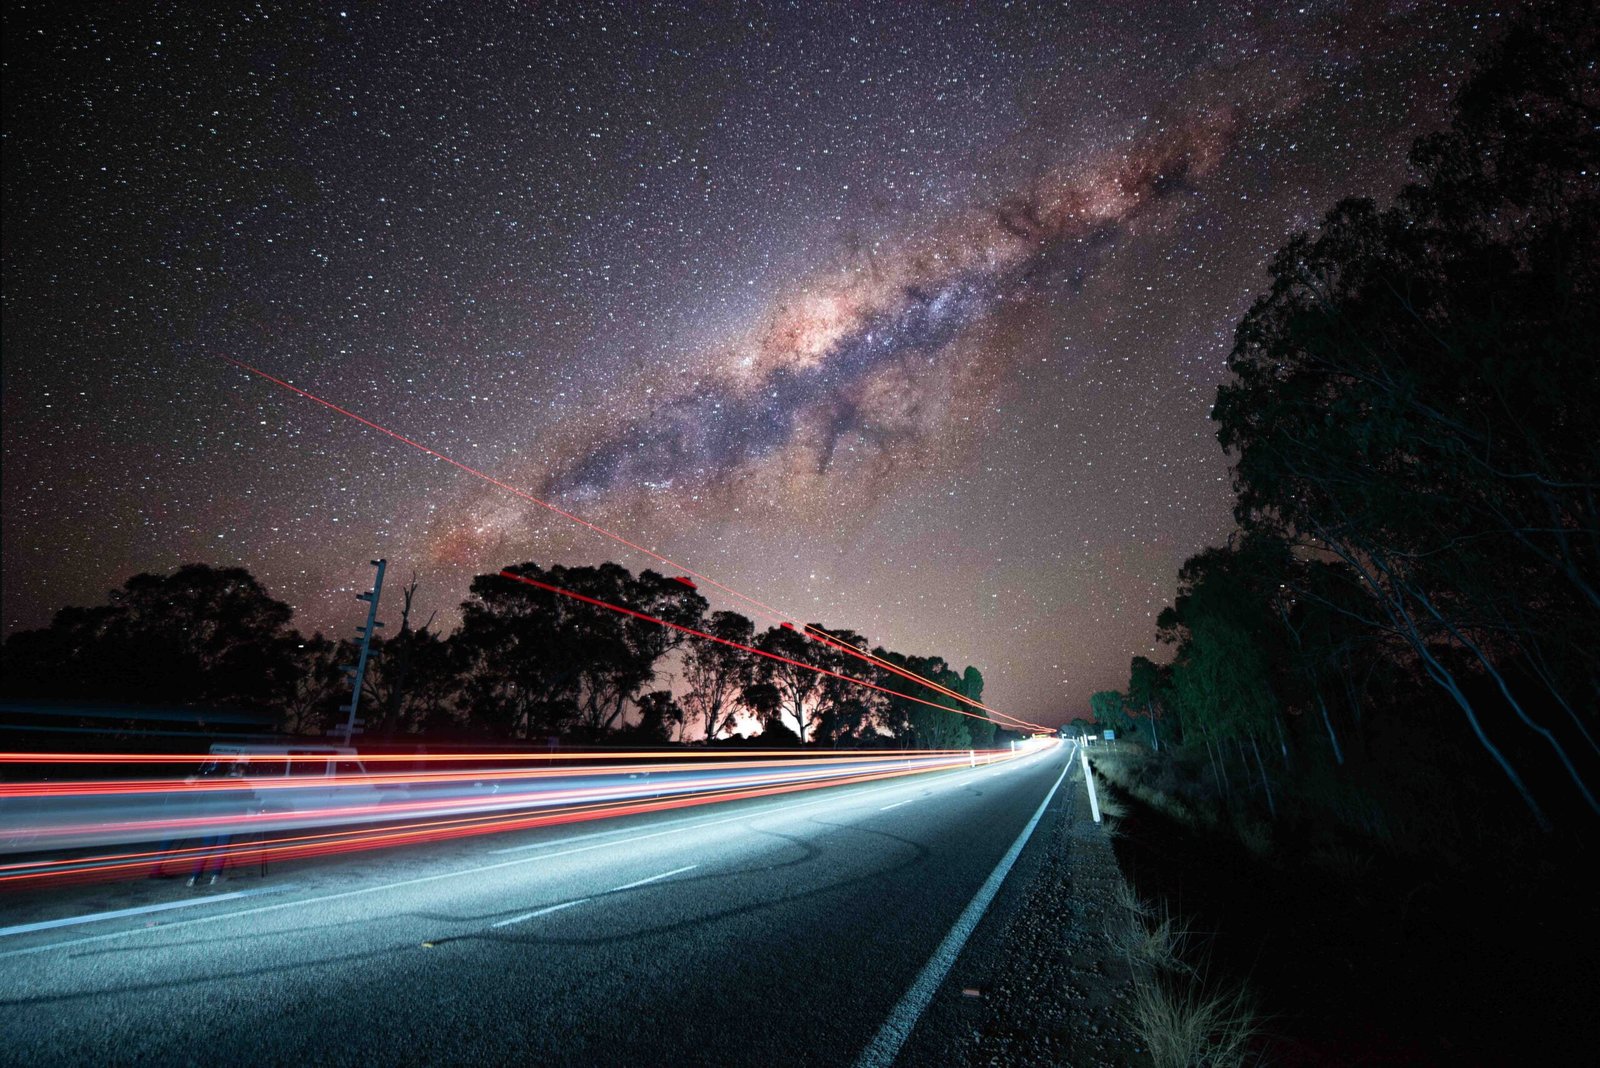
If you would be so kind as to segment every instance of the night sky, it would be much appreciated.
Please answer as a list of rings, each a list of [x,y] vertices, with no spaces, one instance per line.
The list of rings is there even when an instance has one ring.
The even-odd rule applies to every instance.
[[[59,606],[96,603],[131,574],[195,561],[246,567],[296,610],[300,629],[353,629],[376,555],[421,578],[420,606],[447,625],[473,574],[514,563],[652,562],[234,367],[239,358],[662,551],[803,620],[854,628],[892,648],[980,666],[994,707],[1053,724],[1085,709],[1090,691],[1125,684],[1128,656],[1147,652],[1182,559],[1230,531],[1227,465],[1207,417],[1237,319],[1264,284],[1268,254],[1344,195],[1388,195],[1404,178],[1409,140],[1445,122],[1450,94],[1504,19],[1469,3],[687,6],[579,4],[264,6],[8,4],[4,42],[4,628],[41,626]]]

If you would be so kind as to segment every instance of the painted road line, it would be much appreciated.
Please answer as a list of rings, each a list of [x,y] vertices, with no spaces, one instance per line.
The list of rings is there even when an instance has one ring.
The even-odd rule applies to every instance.
[[[884,806],[879,811],[888,811],[911,803],[916,799],[912,798],[901,801],[890,805]]]
[[[81,915],[59,919],[4,927],[0,929],[0,938],[39,931],[165,911],[269,894],[281,893],[295,888],[295,883],[193,898],[183,900]]]
[[[826,804],[839,805],[852,799],[834,796],[799,804],[775,805],[771,811],[745,814],[621,839],[550,852],[542,852],[533,856],[424,876],[287,902],[216,914],[157,927],[144,927],[12,950],[0,951],[0,959],[41,953],[156,931],[163,931],[345,899],[475,874],[521,866],[559,857],[578,854],[608,847],[663,837],[705,827],[788,815],[796,811]],[[559,841],[541,844],[546,849],[563,843]],[[592,836],[583,836],[569,841],[579,841]]]
[[[339,900],[452,878],[521,866],[560,857],[682,833],[707,827],[748,821],[775,816],[784,816],[794,811],[824,804],[840,804],[845,798],[828,797],[795,805],[775,806],[776,811],[744,814],[610,841],[540,853],[527,857],[425,876],[288,902],[235,911],[166,925],[165,930],[282,910],[288,908]],[[148,931],[155,928],[135,928],[123,931],[14,950],[0,951],[0,959],[109,940]],[[593,835],[542,844],[547,849],[572,841],[580,841],[599,836]]]
[[[896,1004],[872,1041],[856,1062],[857,1068],[889,1068],[934,994],[953,966],[962,949],[1001,886],[1072,766],[1069,761],[1035,813],[963,912],[902,999]]]
[[[547,907],[494,923],[490,928],[500,928],[520,923],[588,902],[591,898],[582,898]],[[695,869],[699,865],[689,865],[610,889],[602,893],[614,893],[656,882],[681,873]]]
[[[551,906],[492,924],[491,928],[499,928],[519,923],[562,910],[587,902],[590,898],[582,898]]]
[[[692,864],[610,889],[605,893],[613,893],[631,889],[658,881],[697,868],[698,864]]]

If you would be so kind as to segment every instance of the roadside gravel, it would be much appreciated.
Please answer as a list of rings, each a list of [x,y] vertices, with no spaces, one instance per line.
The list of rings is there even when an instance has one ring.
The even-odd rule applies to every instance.
[[[960,1062],[976,1068],[1068,1064],[1074,1068],[1107,1068],[1151,1063],[1124,1016],[1134,980],[1127,960],[1113,942],[1116,927],[1134,922],[1116,898],[1123,881],[1106,828],[1091,821],[1080,784],[1046,842],[1047,849],[1019,908],[1012,911],[998,943],[990,985],[981,991],[984,1010],[982,1023],[971,1030]]]

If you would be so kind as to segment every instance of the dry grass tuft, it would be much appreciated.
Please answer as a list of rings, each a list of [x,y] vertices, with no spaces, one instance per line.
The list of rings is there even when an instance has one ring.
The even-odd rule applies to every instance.
[[[1125,887],[1117,893],[1117,903],[1124,908],[1124,915],[1107,923],[1106,932],[1112,943],[1128,958],[1137,978],[1154,974],[1197,976],[1197,972],[1184,959],[1191,944],[1192,932],[1163,904],[1158,906],[1138,898],[1134,891]]]
[[[1140,897],[1126,882],[1116,889],[1117,911],[1107,925],[1106,934],[1130,961],[1134,991],[1125,1009],[1127,1022],[1139,1036],[1157,1068],[1231,1068],[1252,1060],[1252,1045],[1261,1032],[1261,1021],[1244,987],[1219,988],[1206,980],[1207,949],[1165,904],[1154,904]]]
[[[1158,972],[1171,973],[1192,973],[1192,969],[1183,961],[1183,953],[1191,938],[1191,931],[1183,925],[1163,906],[1140,921],[1129,925],[1128,935],[1123,942],[1122,948],[1132,960]]]
[[[1142,920],[1154,914],[1154,906],[1146,900],[1140,897],[1126,880],[1119,880],[1114,892],[1114,903],[1132,917]]]
[[[1261,1032],[1260,1021],[1246,993],[1242,989],[1208,993],[1192,982],[1151,977],[1136,983],[1129,1009],[1130,1022],[1141,1038],[1157,1068],[1198,1068],[1204,1066],[1235,1068],[1251,1058],[1251,1044]]]
[[[1129,809],[1113,795],[1108,792],[1098,799],[1101,813],[1104,818],[1112,820],[1119,820],[1125,818],[1129,813]]]

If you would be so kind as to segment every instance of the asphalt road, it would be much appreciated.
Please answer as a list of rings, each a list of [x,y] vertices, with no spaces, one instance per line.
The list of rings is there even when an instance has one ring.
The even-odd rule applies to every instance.
[[[855,1065],[891,1019],[935,1028],[903,1002],[979,893],[1069,766],[1070,745],[1007,764],[690,810],[276,866],[268,875],[241,870],[201,895],[170,881],[0,897],[0,928],[71,919],[103,911],[184,902],[180,906],[0,936],[0,1060],[17,1064],[410,1064]],[[1072,771],[1031,840],[1041,842],[1079,776]],[[919,1063],[928,1044],[912,1041],[898,1063]],[[959,965],[943,983],[959,986]]]

